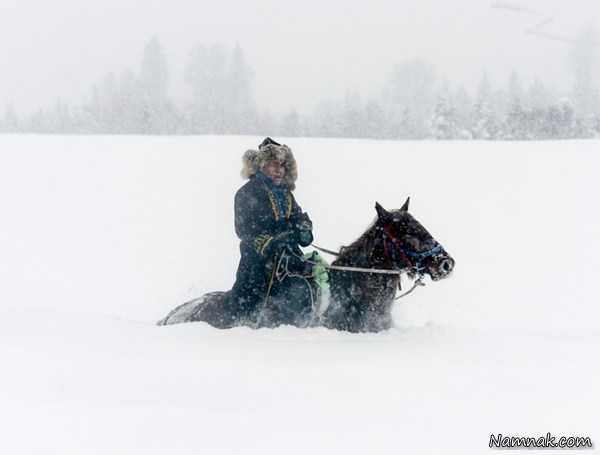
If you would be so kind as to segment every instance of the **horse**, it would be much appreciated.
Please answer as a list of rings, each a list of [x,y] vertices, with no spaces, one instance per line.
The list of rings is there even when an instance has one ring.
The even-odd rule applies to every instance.
[[[288,324],[300,327],[314,327],[319,326],[349,332],[378,332],[390,329],[393,324],[391,312],[402,273],[421,281],[426,274],[433,281],[449,278],[456,263],[444,248],[409,212],[409,197],[400,209],[387,211],[376,201],[376,218],[362,235],[350,245],[341,248],[336,258],[328,268],[329,294],[328,299],[320,290],[311,276],[288,272],[286,264],[290,256],[282,255],[276,262],[271,278],[277,285],[265,300],[264,304],[250,320],[239,320],[230,306],[229,292],[212,292],[178,306],[156,324],[167,325],[184,322],[204,321],[217,328],[230,328],[235,326],[272,327],[283,324]],[[304,262],[314,265],[314,255]]]

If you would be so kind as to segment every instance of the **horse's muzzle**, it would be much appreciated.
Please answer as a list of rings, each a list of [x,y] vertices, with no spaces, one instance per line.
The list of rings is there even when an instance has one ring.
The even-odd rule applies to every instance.
[[[435,281],[446,278],[450,275],[454,268],[455,262],[453,258],[446,254],[434,258],[434,259],[427,269],[433,281]]]

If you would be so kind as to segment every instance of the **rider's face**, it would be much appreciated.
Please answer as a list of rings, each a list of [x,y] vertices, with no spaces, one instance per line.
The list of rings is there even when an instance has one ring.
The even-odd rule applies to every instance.
[[[286,173],[286,169],[283,163],[279,161],[275,160],[267,161],[262,168],[262,172],[270,178],[277,185],[281,184]]]

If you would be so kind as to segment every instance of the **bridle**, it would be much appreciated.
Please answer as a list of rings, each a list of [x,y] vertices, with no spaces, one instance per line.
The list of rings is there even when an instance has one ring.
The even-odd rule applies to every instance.
[[[427,251],[417,252],[402,247],[400,240],[391,232],[391,225],[376,226],[376,230],[382,230],[384,254],[391,264],[398,267],[398,258],[402,259],[404,264],[408,265],[409,272],[408,273],[416,278],[412,286],[409,290],[398,296],[394,300],[402,298],[413,292],[418,287],[425,286],[424,279],[425,268],[422,263],[427,258],[435,256],[443,251],[442,247],[436,240],[434,246]],[[326,268],[331,269],[352,272],[398,275],[398,288],[402,290],[400,277],[405,269],[404,267],[393,270],[387,269],[369,268],[327,265]],[[313,243],[312,246],[320,251],[339,257],[340,253],[318,246]],[[316,263],[308,260],[315,266]]]
[[[410,272],[416,275],[423,275],[425,268],[422,263],[427,258],[435,256],[444,250],[436,241],[434,246],[428,250],[420,252],[416,252],[406,248],[402,247],[400,240],[392,233],[391,225],[389,225],[379,226],[375,229],[381,230],[383,234],[383,245],[385,257],[393,264],[397,266],[399,258],[403,264],[407,264]]]

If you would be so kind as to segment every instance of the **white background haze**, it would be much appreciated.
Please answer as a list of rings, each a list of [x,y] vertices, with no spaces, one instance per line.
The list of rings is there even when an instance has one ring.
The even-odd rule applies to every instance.
[[[544,14],[532,15],[491,8],[492,0],[426,0],[415,2],[385,0],[324,2],[313,0],[302,2],[263,0],[248,2],[227,0],[218,2],[176,0],[170,1],[108,0],[100,2],[18,0],[3,0],[0,6],[0,53],[4,62],[0,78],[0,103],[11,104],[22,114],[49,105],[58,97],[67,103],[78,102],[89,93],[90,84],[110,72],[120,73],[126,68],[137,68],[144,45],[154,34],[162,41],[171,71],[172,95],[181,97],[185,61],[192,47],[198,43],[208,45],[219,42],[231,47],[239,42],[255,72],[257,103],[265,109],[279,113],[294,107],[303,110],[312,109],[318,100],[341,97],[350,89],[367,96],[380,86],[393,65],[403,60],[419,57],[434,64],[441,77],[473,89],[485,70],[495,85],[506,85],[511,71],[516,70],[527,84],[537,75],[550,87],[565,91],[571,84],[567,60],[568,44],[525,34],[525,30],[547,17],[555,18],[545,31],[573,38],[582,27],[592,24],[600,11],[600,5],[592,0],[522,0],[514,3]]]
[[[522,0],[517,3],[541,15],[491,8],[492,1],[254,1],[0,0],[0,117],[9,132],[159,133],[164,136],[0,134],[0,452],[12,455],[51,453],[86,455],[311,454],[486,454],[491,433],[513,436],[590,436],[598,448],[600,317],[600,220],[596,198],[600,192],[598,140],[530,140],[600,136],[600,102],[593,71],[581,71],[579,101],[594,101],[589,134],[573,128],[580,119],[558,101],[574,87],[566,43],[524,33],[545,18],[555,18],[543,31],[572,39],[600,15],[599,1]],[[233,194],[243,183],[239,175],[242,152],[261,143],[263,132],[292,147],[299,164],[297,200],[314,222],[315,243],[333,249],[353,241],[373,219],[375,201],[392,210],[411,196],[411,212],[457,261],[452,277],[417,290],[393,308],[395,328],[378,334],[348,334],[321,328],[235,329],[221,331],[202,323],[156,327],[155,322],[178,304],[207,292],[231,288],[240,254],[233,226]],[[527,88],[537,75],[553,93],[539,116],[526,117],[550,130],[492,135],[485,103],[464,103],[481,115],[469,116],[470,138],[506,140],[402,141],[322,138],[344,132],[351,137],[362,124],[345,123],[346,129],[275,129],[261,114],[313,109],[322,100],[343,98],[348,91],[381,97],[384,80],[395,64],[417,57],[436,65],[437,81],[464,85],[472,95],[485,71],[502,102],[517,91],[506,90],[513,69]],[[83,105],[92,85],[110,73],[139,69],[143,47],[156,35],[168,59],[170,100],[187,104],[184,69],[194,45],[240,45],[254,74],[257,115],[252,125],[217,128],[157,102],[155,112],[186,120],[172,129],[103,124],[97,118],[120,121],[111,109],[102,117],[91,115],[117,106],[124,117],[150,112],[105,96],[96,112]],[[32,111],[53,106],[57,97],[75,109],[70,128],[41,127]],[[465,135],[412,134],[394,130],[361,137],[463,139]],[[343,108],[308,119],[325,128],[339,122]],[[500,127],[521,125],[522,119],[502,112]],[[407,99],[389,99],[393,113],[402,114]],[[434,97],[426,107],[415,94],[414,105],[433,111]],[[599,54],[594,50],[579,61],[594,63]],[[423,127],[431,125],[429,110],[421,118]],[[375,117],[375,127],[386,126],[384,117]],[[199,111],[212,121],[215,110]]]

